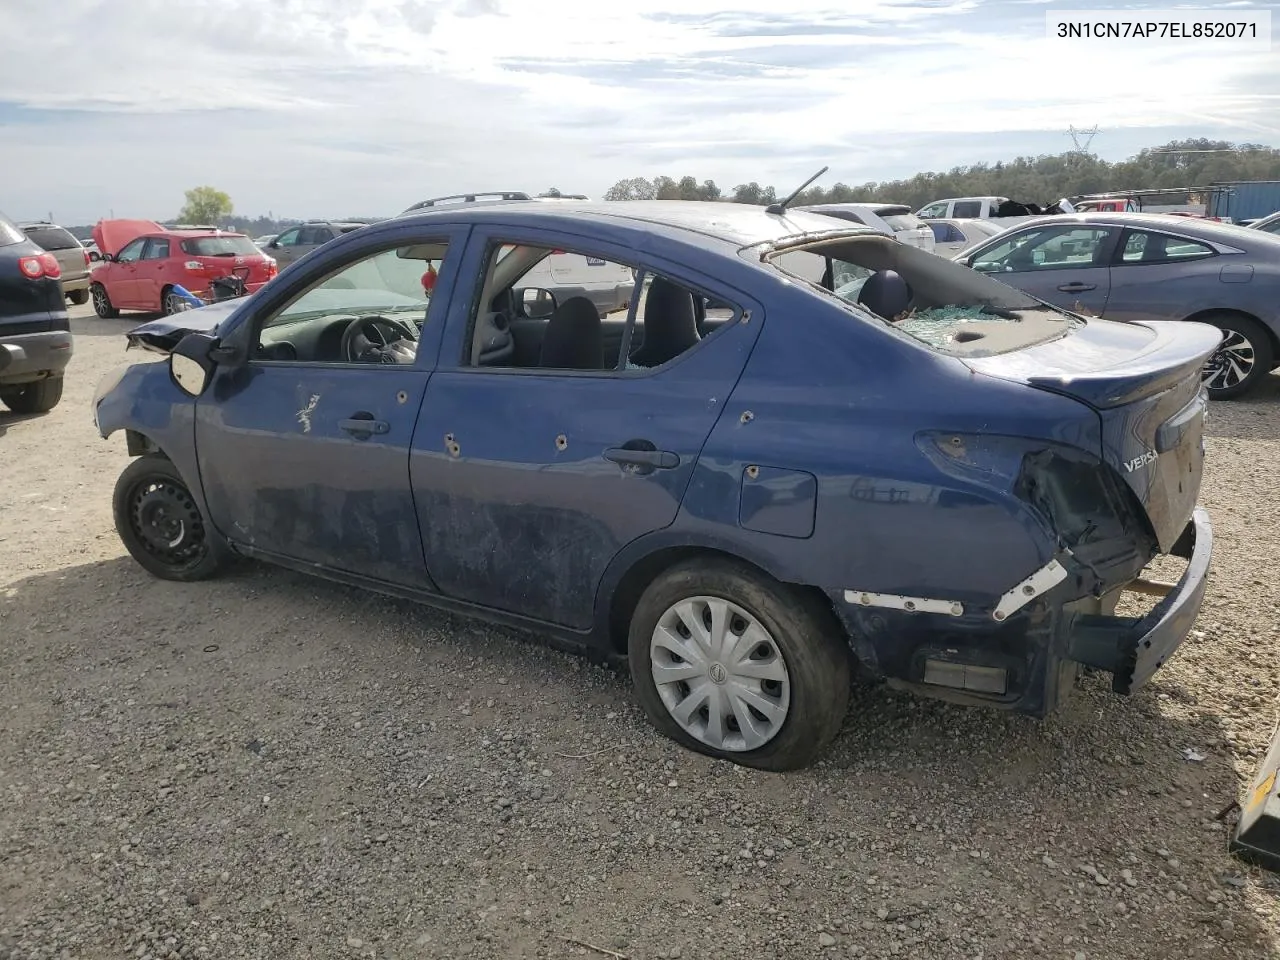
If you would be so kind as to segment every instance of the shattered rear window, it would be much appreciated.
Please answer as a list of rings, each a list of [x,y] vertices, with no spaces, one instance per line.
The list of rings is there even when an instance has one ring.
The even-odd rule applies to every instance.
[[[1085,321],[1035,299],[1022,292],[943,257],[895,242],[887,237],[862,235],[765,248],[762,258],[767,263],[865,317],[869,317],[940,352],[967,357],[989,356],[1018,350],[1066,335]],[[886,288],[899,291],[897,297],[885,293]],[[883,275],[869,287],[876,274]]]

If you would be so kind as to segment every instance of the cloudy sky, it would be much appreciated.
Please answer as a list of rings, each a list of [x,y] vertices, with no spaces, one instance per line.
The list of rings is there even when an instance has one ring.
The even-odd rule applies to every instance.
[[[0,0],[0,208],[14,217],[48,216],[75,225],[109,215],[167,217],[178,212],[185,187],[208,183],[229,192],[239,213],[302,217],[393,214],[424,197],[480,189],[560,190],[599,196],[619,178],[663,174],[714,179],[723,189],[752,180],[787,188],[829,163],[825,184],[899,178],[918,171],[1067,149],[1067,127],[1101,127],[1092,150],[1111,160],[1175,137],[1200,136],[1280,145],[1280,39],[1267,51],[1222,41],[1175,45],[1136,41],[1118,47],[1046,39],[1045,10],[1105,6],[1095,0],[666,0],[58,0],[57,4]],[[1280,0],[1206,0],[1200,7],[1271,11],[1280,31]],[[1143,18],[1174,3],[1127,0],[1121,5]]]

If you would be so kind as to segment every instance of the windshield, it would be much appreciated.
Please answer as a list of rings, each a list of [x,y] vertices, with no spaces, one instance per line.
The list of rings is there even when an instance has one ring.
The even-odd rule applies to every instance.
[[[0,213],[0,246],[8,245],[20,242],[25,239],[25,235],[10,221],[5,217],[3,213]]]
[[[183,240],[181,244],[182,249],[187,255],[202,256],[260,256],[261,252],[247,236],[210,236]]]
[[[1065,335],[1084,321],[957,263],[882,236],[864,235],[784,247],[765,254],[765,263],[806,282],[814,292],[829,297],[860,316],[948,354],[975,357],[1010,352]]]

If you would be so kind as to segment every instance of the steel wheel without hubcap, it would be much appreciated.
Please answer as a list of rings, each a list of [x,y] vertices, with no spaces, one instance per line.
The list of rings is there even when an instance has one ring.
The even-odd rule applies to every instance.
[[[1224,330],[1224,338],[1217,350],[1204,365],[1203,381],[1210,390],[1225,390],[1239,386],[1253,371],[1256,361],[1256,351],[1254,345],[1240,331]]]
[[[157,477],[144,480],[135,485],[129,498],[129,523],[134,539],[152,558],[176,572],[199,565],[206,556],[207,546],[203,522],[198,508],[186,488],[168,478]]]
[[[673,719],[689,736],[715,749],[730,752],[752,751],[771,741],[782,729],[790,708],[791,680],[779,645],[760,621],[741,606],[717,597],[698,596],[676,602],[659,619],[650,641],[651,672],[658,694]]]

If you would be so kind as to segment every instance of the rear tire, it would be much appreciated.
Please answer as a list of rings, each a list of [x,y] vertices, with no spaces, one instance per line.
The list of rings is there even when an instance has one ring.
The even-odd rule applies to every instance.
[[[741,562],[702,558],[676,565],[655,579],[642,595],[631,620],[628,647],[631,673],[638,699],[657,730],[691,750],[746,766],[773,771],[799,769],[814,762],[840,730],[849,705],[852,657],[844,633],[830,610],[814,597],[777,582]],[[696,637],[686,627],[690,613],[707,629]],[[677,647],[686,653],[672,656]]]
[[[112,304],[105,287],[99,283],[91,283],[90,291],[96,315],[103,319],[117,319],[121,313]]]
[[[1218,327],[1223,333],[1224,341],[1204,367],[1203,380],[1210,398],[1216,400],[1234,399],[1251,391],[1257,383],[1271,371],[1276,361],[1274,346],[1268,331],[1263,325],[1247,317],[1224,312],[1199,316],[1196,321]]]
[[[160,313],[164,316],[169,316],[181,311],[185,305],[185,301],[174,295],[172,286],[167,286],[162,289],[161,294]]]
[[[161,579],[186,582],[212,578],[225,567],[231,556],[224,542],[208,525],[176,466],[163,454],[148,454],[135,460],[123,471],[116,484],[113,497],[113,514],[118,535],[133,558],[151,574]]]
[[[87,288],[73,291],[67,294],[68,300],[74,305],[82,305],[89,301],[89,292]]]
[[[48,412],[58,404],[62,396],[64,381],[62,375],[24,384],[0,388],[0,400],[15,414],[32,414]]]

